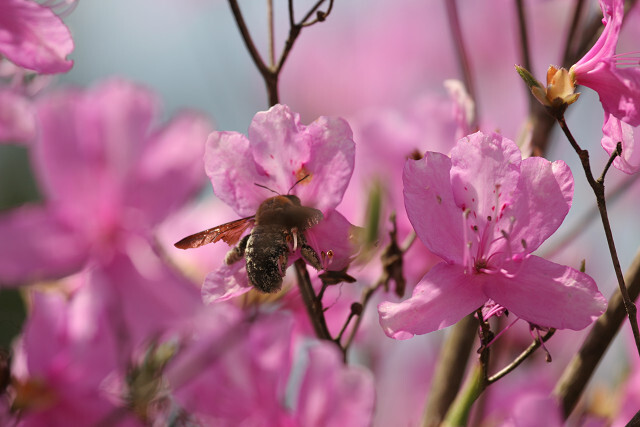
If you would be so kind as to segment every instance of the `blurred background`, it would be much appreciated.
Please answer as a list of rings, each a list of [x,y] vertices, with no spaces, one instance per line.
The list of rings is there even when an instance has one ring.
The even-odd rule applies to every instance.
[[[122,76],[152,88],[163,99],[165,119],[186,107],[206,113],[218,129],[245,133],[255,112],[268,108],[265,87],[245,48],[226,1],[218,0],[112,0],[106,1],[82,0],[64,20],[74,37],[73,68],[68,73],[57,76],[47,90],[65,85],[91,86],[110,76]],[[462,78],[451,38],[443,1],[385,0],[336,0],[330,16],[323,22],[303,30],[281,74],[280,101],[300,113],[305,124],[322,115],[339,115],[353,122],[357,150],[368,141],[357,139],[362,131],[357,124],[380,111],[402,112],[424,97],[447,97],[443,80]],[[506,0],[476,1],[459,1],[460,19],[473,72],[479,119],[483,131],[497,130],[516,141],[523,132],[530,94],[512,66],[520,62],[514,2]],[[556,128],[552,134],[547,159],[567,161],[573,171],[576,184],[573,207],[561,229],[538,251],[556,261],[578,268],[585,258],[587,272],[595,278],[602,293],[608,298],[617,287],[599,218],[585,219],[594,208],[594,198],[582,174],[577,158]],[[548,65],[558,63],[572,9],[573,1],[525,1],[530,29],[534,75],[543,81]],[[640,187],[633,178],[613,169],[606,180],[609,191],[628,184],[624,193],[610,202],[610,216],[623,270],[629,266],[640,244],[640,225],[638,221]],[[29,163],[28,148],[0,144],[0,210],[36,201],[41,197]],[[568,122],[582,147],[590,149],[594,174],[599,174],[608,157],[600,147],[602,111],[597,95],[585,87],[579,101],[568,113]],[[628,369],[626,345],[618,339],[599,369],[592,387],[616,384]],[[266,1],[249,0],[240,2],[246,21],[260,51],[266,56],[267,46]],[[618,51],[637,51],[640,34],[637,9],[628,18]],[[279,53],[288,32],[286,1],[275,0],[276,49]],[[9,329],[23,313],[8,292],[0,308]],[[570,353],[575,349],[566,349],[558,335],[548,345],[552,355]],[[214,198],[202,165],[193,165],[202,169],[202,200]],[[420,151],[440,149],[440,142],[425,140],[414,143]],[[403,348],[419,346],[429,338],[416,336],[411,343],[392,343]],[[295,7],[300,15],[316,2],[295,0]],[[346,216],[356,224],[364,219],[364,209]],[[590,2],[585,14],[600,14],[597,2]],[[572,343],[579,343],[583,332],[568,332]],[[552,371],[559,372],[567,360],[560,357]],[[353,180],[366,181],[375,177],[356,173]],[[576,239],[566,242],[567,237],[576,227],[580,232]],[[622,335],[629,333],[626,323]]]

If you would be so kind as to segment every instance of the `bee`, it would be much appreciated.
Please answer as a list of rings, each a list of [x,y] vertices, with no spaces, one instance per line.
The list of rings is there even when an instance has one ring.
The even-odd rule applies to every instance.
[[[230,265],[244,258],[249,281],[252,286],[265,293],[273,293],[280,290],[287,266],[289,255],[299,248],[302,257],[317,270],[323,270],[322,264],[316,252],[307,242],[304,231],[319,223],[323,218],[322,212],[314,208],[303,206],[297,196],[288,194],[271,197],[261,203],[255,215],[229,222],[186,237],[174,244],[177,248],[184,249],[194,248],[222,240],[231,245],[236,245],[225,255],[225,264]],[[251,232],[240,240],[243,233],[252,226]]]

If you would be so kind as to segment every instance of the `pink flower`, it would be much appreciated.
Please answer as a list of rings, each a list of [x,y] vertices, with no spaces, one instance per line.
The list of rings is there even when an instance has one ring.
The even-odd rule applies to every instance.
[[[199,189],[203,175],[193,166],[203,153],[202,144],[211,128],[207,120],[193,113],[182,114],[163,127],[151,127],[159,108],[158,100],[147,90],[122,80],[112,80],[85,92],[77,90],[59,91],[41,99],[37,104],[39,137],[32,149],[34,167],[46,204],[21,206],[0,216],[0,233],[4,237],[0,243],[0,279],[5,284],[17,284],[32,280],[62,276],[79,270],[90,260],[106,264],[114,252],[130,247],[129,237],[136,235],[150,240],[152,228],[182,204]]]
[[[345,121],[338,118],[320,117],[308,126],[300,124],[299,116],[284,105],[276,105],[267,111],[256,114],[249,128],[248,138],[237,132],[212,132],[207,142],[205,157],[205,168],[217,196],[235,210],[240,217],[253,216],[262,202],[275,195],[269,189],[281,195],[292,194],[300,198],[302,205],[323,211],[324,219],[319,224],[305,231],[305,236],[318,255],[332,251],[333,258],[323,260],[331,270],[339,270],[348,264],[352,249],[348,241],[350,225],[346,219],[334,209],[340,202],[353,172],[355,149],[351,130]],[[203,286],[203,295],[207,302],[230,298],[251,289],[249,285],[243,261],[224,266],[208,275]],[[298,250],[288,258],[289,265],[300,256]]]
[[[602,146],[610,155],[615,149],[618,141],[622,141],[622,156],[615,161],[614,165],[619,169],[627,173],[632,173],[640,169],[640,163],[637,152],[634,147],[635,143],[631,127],[636,127],[640,125],[640,68],[638,68],[638,58],[623,54],[616,55],[615,53],[624,13],[624,0],[600,0],[600,4],[603,14],[604,31],[589,52],[572,67],[570,71],[578,84],[584,85],[598,92],[604,111],[605,117],[603,132]],[[618,65],[635,65],[635,67],[619,68]]]
[[[184,342],[181,351],[167,366],[166,375],[179,405],[206,425],[316,426],[370,426],[374,400],[373,379],[369,371],[355,366],[345,366],[335,344],[326,342],[314,344],[309,350],[294,347],[293,325],[292,318],[283,312],[259,315],[255,322],[248,322],[235,307],[223,303],[215,306],[206,319],[197,323],[198,329],[194,331],[193,340]],[[296,359],[304,352],[306,361],[303,366]]]
[[[19,66],[45,74],[66,72],[72,67],[73,61],[66,59],[74,47],[70,32],[59,17],[48,7],[31,0],[3,0],[0,4],[0,53]]]
[[[113,326],[112,314],[100,300],[95,298],[83,290],[68,301],[62,295],[50,292],[33,294],[33,311],[26,324],[23,338],[14,358],[12,372],[16,377],[14,406],[20,409],[20,426],[65,425],[72,419],[79,425],[94,425],[105,421],[116,412],[121,412],[123,425],[139,425],[123,408],[115,405],[112,397],[101,387],[106,378],[119,367],[123,369],[119,352],[119,336]]]
[[[202,305],[198,288],[173,270],[157,253],[154,247],[153,228],[200,189],[205,176],[194,166],[201,158],[210,124],[203,116],[185,112],[161,128],[152,125],[158,112],[158,100],[147,90],[122,80],[112,80],[87,91],[67,90],[54,93],[37,101],[39,136],[31,148],[34,167],[45,199],[43,204],[23,206],[0,215],[0,254],[0,282],[6,285],[19,285],[42,279],[56,278],[80,271],[88,274],[86,286],[95,287],[100,299],[111,305],[113,318],[128,333],[122,336],[124,350],[133,348],[149,337],[160,333],[189,316]]]
[[[25,97],[13,89],[0,88],[0,143],[10,142],[11,143],[24,143],[32,141],[35,137],[36,132],[34,116],[32,103]]]
[[[497,134],[484,134],[479,132],[461,139],[453,150],[450,158],[440,153],[427,152],[424,159],[416,161],[409,160],[404,169],[405,203],[409,218],[419,237],[430,250],[445,260],[427,273],[416,287],[411,298],[397,304],[386,302],[379,305],[380,322],[386,334],[397,339],[405,339],[449,326],[480,307],[491,299],[517,316],[533,324],[545,327],[583,329],[605,310],[605,301],[591,277],[572,268],[556,264],[530,254],[560,226],[571,205],[573,189],[573,178],[567,165],[560,161],[552,163],[542,158],[521,159],[521,153],[515,143]]]

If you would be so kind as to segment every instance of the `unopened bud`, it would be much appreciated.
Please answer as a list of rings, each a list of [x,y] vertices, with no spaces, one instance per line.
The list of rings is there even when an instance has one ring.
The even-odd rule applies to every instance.
[[[557,68],[551,65],[547,72],[547,81],[546,87],[534,78],[529,71],[520,66],[516,66],[516,70],[528,86],[536,99],[543,105],[544,105],[553,116],[561,116],[569,105],[575,102],[578,98],[580,94],[575,92],[575,79],[572,73],[564,68]]]

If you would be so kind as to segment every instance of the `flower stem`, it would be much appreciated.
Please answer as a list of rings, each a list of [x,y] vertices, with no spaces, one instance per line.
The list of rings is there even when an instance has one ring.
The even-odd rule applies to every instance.
[[[298,281],[299,288],[311,322],[317,337],[320,339],[333,341],[327,326],[321,300],[318,299],[312,286],[310,278],[305,263],[302,259],[298,259],[294,264]]]
[[[487,383],[491,384],[497,381],[512,371],[531,355],[538,348],[542,345],[541,341],[537,339],[524,351],[517,357],[508,365],[504,368],[492,376],[488,378]],[[545,336],[541,338],[542,342],[545,342],[552,337],[555,332],[555,329],[550,329]]]
[[[597,180],[594,179],[591,170],[588,151],[581,149],[577,142],[570,131],[563,116],[556,118],[559,124],[580,159],[587,179],[595,195],[607,241],[608,246],[625,309],[626,310],[633,333],[636,347],[640,355],[640,333],[638,329],[637,317],[636,315],[637,309],[630,297],[627,289],[615,246],[606,207],[604,183],[604,176],[615,156],[619,154],[618,149],[612,155],[601,177]]]
[[[478,125],[478,104],[476,95],[475,86],[472,75],[471,67],[467,51],[465,46],[458,14],[457,0],[444,0],[452,38],[456,48],[459,65],[463,77],[463,81],[470,96],[474,101],[473,111],[474,123],[471,124],[471,128],[476,128]]]
[[[463,388],[456,398],[447,414],[443,426],[466,426],[468,422],[469,414],[474,403],[486,388],[488,384],[485,375],[485,370],[481,362],[474,365],[470,374]]]
[[[474,314],[470,314],[457,323],[448,335],[440,353],[438,361],[438,368],[435,372],[422,420],[422,427],[436,427],[441,424],[460,388],[476,334],[477,326],[477,321]]]
[[[567,64],[568,59],[572,57],[571,52],[572,48],[575,43],[575,37],[582,12],[584,4],[584,0],[577,0],[574,9],[572,16],[572,20],[570,26],[567,38],[565,41],[565,46],[562,58],[562,64],[568,67],[572,64]]]
[[[272,106],[279,103],[279,79],[280,73],[303,27],[309,26],[317,22],[323,21],[329,14],[333,5],[333,0],[330,0],[329,6],[326,12],[321,12],[317,9],[327,0],[319,0],[311,8],[300,22],[296,23],[293,12],[293,0],[289,0],[288,5],[290,29],[289,27],[289,34],[282,52],[276,64],[275,58],[273,18],[272,14],[273,10],[272,0],[268,0],[269,28],[269,54],[271,66],[267,65],[262,58],[251,36],[238,4],[237,0],[228,0],[231,9],[235,20],[248,51],[253,61],[261,75],[265,83],[267,91],[269,105]],[[316,19],[309,21],[315,12]]]
[[[605,313],[596,321],[579,350],[568,365],[554,388],[553,393],[559,400],[566,420],[576,405],[587,383],[624,320],[625,316],[625,303],[619,288],[610,299]],[[626,281],[629,285],[628,289],[631,299],[635,300],[640,293],[640,251],[639,249],[626,275]]]
[[[526,20],[526,15],[523,0],[516,0],[518,20],[519,24],[520,41],[522,62],[524,67],[528,70],[533,70],[531,60],[528,37],[528,32]],[[530,104],[530,109],[532,108],[533,104],[538,102],[532,97],[528,97]]]

